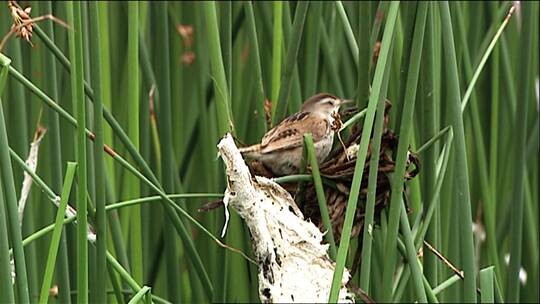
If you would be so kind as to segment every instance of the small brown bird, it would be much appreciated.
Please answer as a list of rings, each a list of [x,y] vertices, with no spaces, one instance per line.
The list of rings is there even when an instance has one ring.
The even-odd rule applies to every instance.
[[[240,151],[247,160],[258,160],[267,168],[277,175],[286,175],[297,173],[300,167],[302,157],[303,143],[303,135],[307,133],[312,133],[317,159],[320,163],[327,157],[331,150],[335,131],[334,124],[336,115],[341,105],[350,101],[341,99],[327,93],[320,93],[311,97],[305,101],[300,111],[288,117],[265,134],[260,143],[247,147],[241,148]]]

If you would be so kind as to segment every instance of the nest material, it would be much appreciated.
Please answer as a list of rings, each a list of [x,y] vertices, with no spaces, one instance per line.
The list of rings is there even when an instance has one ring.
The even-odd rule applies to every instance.
[[[333,230],[335,241],[339,242],[344,221],[346,208],[356,163],[356,150],[360,142],[362,130],[355,125],[349,136],[345,138],[344,147],[338,143],[325,162],[320,165],[320,172],[323,178],[333,183],[335,187],[324,185],[326,201]],[[380,211],[385,208],[389,200],[391,191],[389,174],[394,171],[395,165],[394,157],[398,144],[398,139],[394,132],[387,128],[388,122],[388,114],[392,104],[387,101],[385,111],[384,126],[379,153],[379,160],[375,206],[375,220],[379,218]],[[302,186],[298,183],[289,183],[282,186],[292,194],[305,217],[310,219],[323,232],[324,228],[319,209],[315,188],[312,183],[306,183]],[[364,225],[365,203],[367,195],[370,161],[372,153],[372,143],[370,142],[364,169],[356,212],[351,237],[355,237],[359,235]],[[419,171],[419,161],[413,153],[408,152],[408,169],[405,177],[411,180]],[[260,163],[251,163],[250,168],[254,174],[269,177],[274,177],[270,171],[262,168]],[[346,113],[342,116],[348,116],[354,113]],[[309,166],[306,171],[310,172]]]

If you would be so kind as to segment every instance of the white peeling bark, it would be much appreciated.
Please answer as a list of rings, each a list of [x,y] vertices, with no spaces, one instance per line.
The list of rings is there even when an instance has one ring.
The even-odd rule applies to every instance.
[[[18,208],[19,222],[22,227],[24,211],[26,204],[31,188],[32,182],[32,178],[30,174],[25,171],[24,174],[24,178],[21,190],[20,197],[18,204]],[[43,137],[47,130],[42,128],[36,131],[37,136],[33,141],[30,146],[30,151],[26,163],[31,170],[35,173],[37,165],[38,160],[38,156],[39,146],[41,141]]]
[[[259,267],[259,295],[262,302],[327,302],[334,270],[335,264],[329,257],[327,253],[328,245],[322,245],[323,235],[313,223],[306,221],[288,192],[271,180],[266,178],[257,176],[253,179],[230,134],[227,134],[218,145],[219,152],[227,167],[228,185],[224,196],[225,208],[229,205],[246,221],[251,233],[253,246]],[[353,295],[344,288],[350,277],[349,272],[345,269],[342,280],[342,287],[339,294],[339,302],[353,302]]]

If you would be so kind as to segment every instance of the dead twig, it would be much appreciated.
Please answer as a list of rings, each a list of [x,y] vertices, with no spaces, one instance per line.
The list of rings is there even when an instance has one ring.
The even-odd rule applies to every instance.
[[[13,20],[13,24],[9,32],[5,35],[0,43],[0,52],[2,51],[4,46],[7,42],[9,38],[15,34],[18,37],[25,40],[32,46],[34,46],[30,40],[32,36],[33,32],[33,28],[36,22],[45,20],[49,20],[53,21],[70,30],[72,29],[67,23],[63,21],[51,14],[40,16],[33,18],[30,17],[31,7],[29,6],[23,9],[14,1],[8,1],[8,7],[10,11],[10,14]]]
[[[464,271],[460,270],[455,266],[444,256],[428,242],[424,240],[423,242],[426,247],[434,254],[448,267],[458,276],[460,277],[460,279],[464,280]],[[477,293],[481,293],[481,290],[478,288],[476,288]]]
[[[446,265],[457,275],[463,280],[464,278],[464,273],[455,266],[445,257],[430,244],[426,241],[424,240],[423,242],[426,247],[434,254]]]
[[[46,132],[46,129],[39,124],[34,134],[34,138],[30,146],[30,151],[26,163],[31,170],[35,172],[37,167],[39,147],[42,139]],[[20,198],[18,204],[19,221],[22,226],[23,217],[26,204],[31,188],[32,182],[32,178],[30,174],[25,171],[24,174],[24,179],[22,185],[20,194]]]
[[[372,304],[376,303],[368,294],[368,293],[350,281],[349,281],[346,286],[347,288],[355,294],[365,303]]]

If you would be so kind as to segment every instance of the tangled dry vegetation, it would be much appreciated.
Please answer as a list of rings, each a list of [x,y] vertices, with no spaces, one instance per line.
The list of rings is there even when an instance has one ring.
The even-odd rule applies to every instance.
[[[323,179],[326,201],[336,243],[339,242],[344,221],[346,208],[356,163],[356,152],[360,143],[362,128],[357,124],[352,127],[351,132],[344,137],[343,145],[337,144],[326,160],[320,166],[320,173]],[[390,197],[391,188],[389,175],[394,171],[395,163],[393,158],[398,146],[398,137],[388,126],[391,103],[387,101],[385,109],[384,127],[379,154],[379,161],[375,207],[375,220],[379,220],[380,212],[386,207]],[[312,221],[321,231],[325,230],[321,216],[314,185],[310,182],[290,182],[281,185],[294,197],[295,201],[306,218]],[[357,237],[361,232],[364,226],[365,202],[368,189],[368,180],[371,155],[373,154],[371,141],[370,143],[362,180],[360,194],[351,237]],[[408,169],[406,173],[406,179],[412,179],[418,174],[420,167],[419,158],[409,150],[408,157]],[[248,164],[253,174],[270,178],[276,177],[260,163],[255,161]],[[358,112],[358,109],[350,109],[341,114],[344,120]],[[306,166],[306,173],[311,174],[310,166]],[[361,250],[357,251],[356,256],[360,255]],[[355,258],[356,264],[359,258]]]

